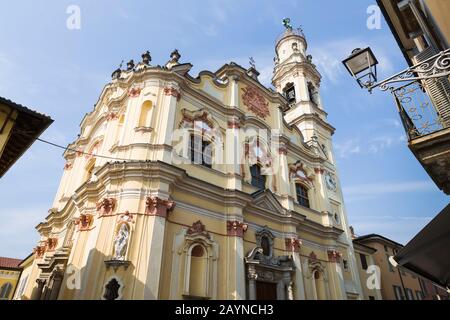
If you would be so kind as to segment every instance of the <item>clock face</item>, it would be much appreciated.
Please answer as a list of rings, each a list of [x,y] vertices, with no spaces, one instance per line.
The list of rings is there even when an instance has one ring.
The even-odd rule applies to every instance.
[[[325,178],[326,184],[328,189],[332,191],[336,191],[337,189],[337,184],[336,180],[332,174],[331,173],[327,173],[325,176]]]

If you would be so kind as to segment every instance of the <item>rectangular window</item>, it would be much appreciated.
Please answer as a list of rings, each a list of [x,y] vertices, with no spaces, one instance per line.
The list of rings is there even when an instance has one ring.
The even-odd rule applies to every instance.
[[[423,300],[424,298],[424,296],[422,292],[420,291],[416,291],[416,294],[417,300]]]
[[[297,199],[298,203],[302,206],[309,208],[310,206],[308,194],[308,189],[301,184],[299,183],[296,184],[296,189]]]
[[[191,162],[195,164],[200,164],[209,168],[213,167],[212,166],[212,162],[211,149],[210,142],[202,139],[202,137],[192,135],[191,137],[190,150]]]
[[[393,285],[395,286],[393,286],[394,290],[395,296],[397,300],[405,300],[402,289],[398,286]]]
[[[411,289],[406,288],[405,291],[406,291],[407,299],[408,300],[415,300],[414,297],[413,293]]]
[[[261,190],[263,190],[265,189],[265,185],[266,179],[265,175],[262,175],[261,168],[261,166],[257,164],[254,165],[250,167],[251,177],[252,178],[251,181],[252,186],[256,187]]]
[[[367,270],[368,267],[366,255],[362,254],[360,254],[360,258],[362,267],[363,270]]]

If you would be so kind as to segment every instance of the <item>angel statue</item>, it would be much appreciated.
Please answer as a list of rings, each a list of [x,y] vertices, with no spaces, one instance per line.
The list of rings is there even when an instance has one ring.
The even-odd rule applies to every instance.
[[[285,28],[291,30],[292,28],[292,24],[291,26],[290,21],[291,23],[290,18],[286,18],[284,19],[283,20],[283,24]]]
[[[121,260],[121,261],[125,260],[126,251],[128,242],[129,234],[129,229],[127,225],[123,223],[120,227],[114,240],[114,260]]]

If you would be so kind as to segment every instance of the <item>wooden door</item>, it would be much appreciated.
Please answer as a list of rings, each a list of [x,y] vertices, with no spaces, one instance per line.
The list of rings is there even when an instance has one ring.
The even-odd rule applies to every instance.
[[[256,285],[257,297],[256,295],[257,300],[277,300],[277,285],[276,283],[262,282],[258,281],[257,280]]]

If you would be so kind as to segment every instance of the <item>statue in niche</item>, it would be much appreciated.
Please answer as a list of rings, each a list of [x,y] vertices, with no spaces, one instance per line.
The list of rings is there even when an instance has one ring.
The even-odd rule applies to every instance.
[[[114,243],[114,260],[118,260],[122,261],[125,260],[126,252],[128,243],[129,235],[129,228],[127,224],[123,223],[120,227],[115,238]]]

